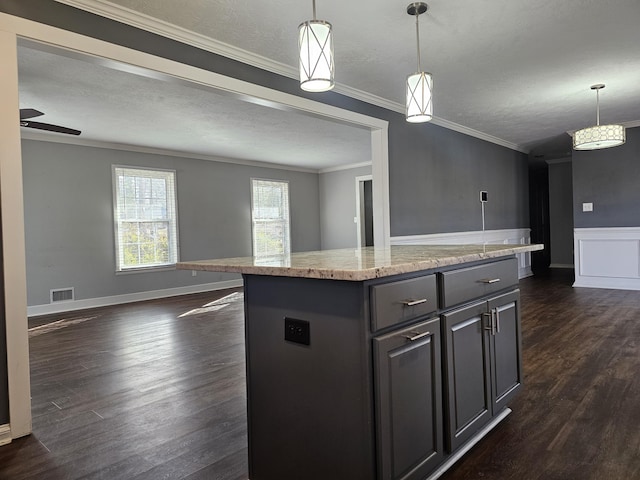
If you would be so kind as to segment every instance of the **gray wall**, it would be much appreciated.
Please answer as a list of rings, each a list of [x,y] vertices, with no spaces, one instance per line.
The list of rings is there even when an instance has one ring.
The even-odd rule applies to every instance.
[[[177,181],[180,260],[188,260],[251,255],[250,178],[257,177],[290,181],[292,251],[316,250],[320,248],[320,230],[318,180],[317,174],[247,166],[193,159],[26,140],[22,142],[24,186],[28,305],[49,304],[49,289],[74,287],[76,299],[85,299],[176,287],[239,278],[232,274],[200,272],[196,278],[186,271],[162,271],[139,273],[116,274],[113,226],[112,164],[176,169]]]
[[[480,228],[477,201],[478,190],[489,190],[491,207],[487,209],[487,229],[528,227],[528,204],[527,168],[525,155],[430,124],[415,125],[406,123],[400,114],[331,92],[316,94],[301,91],[296,80],[287,78],[217,55],[67,6],[52,0],[27,1],[21,0],[3,0],[0,4],[0,11],[181,62],[253,83],[326,103],[389,121],[389,158],[391,235],[399,235],[476,230]],[[0,399],[7,395],[0,384]]]
[[[551,266],[568,266],[574,264],[573,249],[573,200],[572,177],[572,167],[571,158],[561,162],[553,162],[548,165],[549,188],[550,253],[551,257]]]
[[[527,168],[527,155],[432,124],[408,124],[401,114],[332,92],[312,93],[301,91],[297,80],[288,78],[146,32],[49,0],[26,2],[19,0],[4,0],[0,6],[1,11],[24,17],[177,61],[260,85],[361,113],[389,121],[390,222],[392,236],[475,230],[482,228],[477,198],[479,190],[489,190],[491,204],[487,209],[487,229],[529,227]]]
[[[482,230],[482,222],[479,193],[482,189],[488,191],[489,201],[486,206],[485,221],[487,230],[529,227],[528,192],[528,168],[526,155],[512,150],[433,125],[421,124],[390,129],[390,143],[395,149],[390,159],[391,228],[393,235],[409,235],[476,230]]]
[[[576,228],[611,227],[636,227],[640,225],[640,126],[626,130],[626,143],[619,147],[590,151],[573,151],[573,202],[574,223]],[[582,212],[582,203],[593,202],[593,212]]]
[[[357,176],[371,175],[371,166],[319,174],[320,211],[321,223],[321,248],[324,249],[357,247],[356,225],[353,220],[356,215],[356,201],[355,180]]]

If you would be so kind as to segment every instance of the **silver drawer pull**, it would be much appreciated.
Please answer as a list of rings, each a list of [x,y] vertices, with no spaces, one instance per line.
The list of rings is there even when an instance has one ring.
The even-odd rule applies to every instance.
[[[410,300],[402,301],[403,305],[408,307],[411,306],[415,306],[427,302],[427,300],[425,297],[424,299]]]
[[[492,284],[500,282],[502,280],[499,278],[494,278],[492,279],[481,279],[480,282],[483,283],[488,284]]]
[[[430,335],[430,331],[428,331],[423,333],[415,332],[410,332],[414,335],[404,335],[404,339],[405,338],[412,342]]]

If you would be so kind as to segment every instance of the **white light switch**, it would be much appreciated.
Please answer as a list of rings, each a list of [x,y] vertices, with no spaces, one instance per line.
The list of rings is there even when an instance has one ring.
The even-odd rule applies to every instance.
[[[593,210],[593,203],[583,203],[582,206],[582,211],[585,212],[592,212]]]

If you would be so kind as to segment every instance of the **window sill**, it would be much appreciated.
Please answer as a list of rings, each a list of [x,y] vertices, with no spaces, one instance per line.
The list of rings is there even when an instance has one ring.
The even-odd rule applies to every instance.
[[[176,269],[175,263],[170,265],[152,266],[148,267],[130,268],[122,270],[118,270],[114,273],[117,275],[124,275],[146,273],[154,273],[164,271],[175,271]]]

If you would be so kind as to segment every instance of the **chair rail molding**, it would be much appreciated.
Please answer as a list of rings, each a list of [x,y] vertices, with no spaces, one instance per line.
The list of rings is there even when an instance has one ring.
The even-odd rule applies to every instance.
[[[391,237],[391,245],[440,245],[463,244],[530,244],[530,228],[519,228],[517,229],[508,229],[481,231],[470,231],[441,233]],[[531,252],[525,252],[516,255],[518,259],[519,278],[524,278],[533,275],[531,267]]]
[[[574,287],[583,287],[634,290],[640,290],[640,227],[610,227],[606,228],[574,228],[575,276]]]

